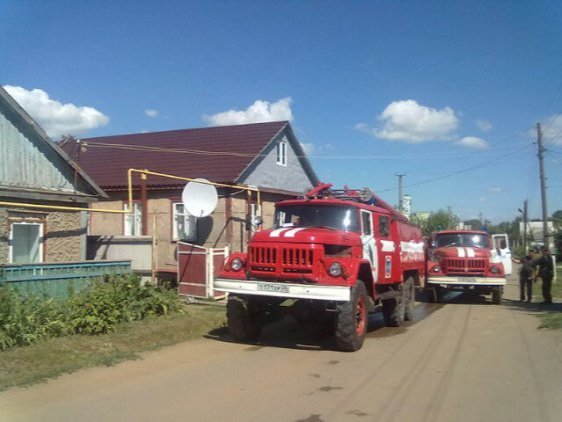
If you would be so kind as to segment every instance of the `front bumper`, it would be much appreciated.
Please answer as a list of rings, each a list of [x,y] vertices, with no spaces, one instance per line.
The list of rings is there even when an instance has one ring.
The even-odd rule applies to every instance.
[[[274,282],[254,280],[239,280],[220,278],[214,279],[214,289],[225,292],[251,295],[303,299],[308,299],[332,301],[350,301],[350,296],[351,288],[347,286],[334,286],[316,285],[294,284],[287,282]]]
[[[501,286],[506,285],[506,278],[502,277],[498,278],[494,277],[466,277],[444,276],[429,276],[426,283],[439,285],[464,286]]]

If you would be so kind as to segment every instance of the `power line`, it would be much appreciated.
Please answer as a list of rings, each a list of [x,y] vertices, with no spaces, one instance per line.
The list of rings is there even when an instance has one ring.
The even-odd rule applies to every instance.
[[[483,163],[462,169],[455,172],[443,175],[433,178],[429,179],[419,182],[406,185],[403,187],[411,187],[429,183],[439,180],[445,179],[451,177],[486,166],[504,159],[505,157],[513,155],[518,152],[529,147],[530,146],[526,146],[510,152],[501,156]],[[381,193],[391,191],[396,188],[389,188],[384,190],[380,190]]]

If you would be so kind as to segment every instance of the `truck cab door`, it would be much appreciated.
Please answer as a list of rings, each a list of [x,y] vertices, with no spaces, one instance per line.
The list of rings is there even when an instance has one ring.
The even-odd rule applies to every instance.
[[[511,251],[509,247],[508,236],[507,234],[493,234],[492,237],[492,241],[495,254],[499,262],[503,264],[506,276],[512,274],[512,260]]]
[[[370,263],[373,280],[376,283],[378,279],[377,251],[375,242],[372,215],[370,211],[361,209],[361,238],[363,246],[363,258],[369,261]]]

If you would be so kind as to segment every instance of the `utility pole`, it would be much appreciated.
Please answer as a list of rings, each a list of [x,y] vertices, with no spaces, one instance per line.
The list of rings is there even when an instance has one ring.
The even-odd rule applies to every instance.
[[[536,124],[537,130],[538,157],[539,159],[540,180],[541,188],[542,209],[543,229],[543,238],[544,246],[549,247],[549,235],[548,231],[547,210],[547,203],[545,174],[544,163],[544,153],[545,149],[543,145],[541,125],[540,122]]]
[[[523,248],[526,253],[527,250],[527,228],[528,222],[527,224],[528,218],[528,200],[526,200],[525,199],[522,214],[523,212]]]
[[[399,187],[398,194],[398,209],[400,213],[404,213],[403,200],[403,178],[404,174],[397,174],[398,178],[398,189]]]

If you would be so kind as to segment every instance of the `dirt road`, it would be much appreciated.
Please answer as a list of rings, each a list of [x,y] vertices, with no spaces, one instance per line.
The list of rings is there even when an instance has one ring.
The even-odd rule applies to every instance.
[[[404,328],[394,329],[384,327],[380,315],[376,314],[370,319],[370,332],[361,351],[354,353],[341,353],[333,350],[329,339],[311,336],[287,319],[266,328],[260,346],[230,343],[227,334],[182,344],[149,354],[142,360],[124,363],[112,368],[99,368],[68,375],[41,385],[0,393],[0,421],[151,421],[155,420],[196,421],[556,421],[562,420],[562,333],[537,330],[538,321],[533,314],[543,307],[516,302],[516,285],[508,285],[506,291],[504,304],[500,306],[460,297],[449,297],[449,303],[442,305],[419,303],[416,308],[416,320]]]

